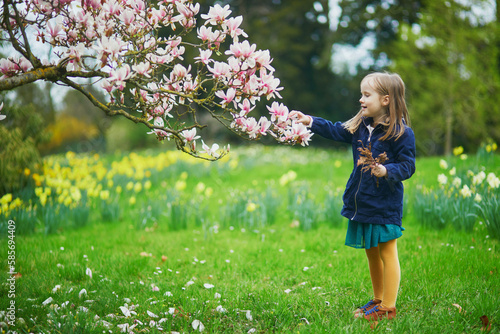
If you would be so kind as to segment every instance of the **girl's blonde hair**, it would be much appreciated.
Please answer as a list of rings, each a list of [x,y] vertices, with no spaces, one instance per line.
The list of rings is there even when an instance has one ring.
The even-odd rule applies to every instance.
[[[405,122],[410,127],[410,120],[405,100],[405,86],[403,81],[398,74],[392,73],[375,72],[367,75],[363,78],[362,82],[369,80],[370,86],[381,96],[389,95],[389,105],[385,108],[387,117],[381,124],[386,127],[386,134],[379,139],[384,140],[391,138],[399,139],[405,133]],[[343,124],[344,126],[349,132],[354,133],[359,127],[363,121],[362,110],[361,110],[352,118]]]

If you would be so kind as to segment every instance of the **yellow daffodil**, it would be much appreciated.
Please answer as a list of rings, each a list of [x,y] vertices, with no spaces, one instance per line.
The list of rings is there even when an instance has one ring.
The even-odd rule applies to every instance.
[[[106,200],[109,199],[110,194],[109,190],[104,190],[100,192],[100,197],[102,200]]]
[[[152,184],[150,180],[147,180],[144,184],[144,188],[145,190],[149,190],[151,188]]]
[[[4,204],[9,203],[11,202],[13,198],[12,194],[9,193],[9,194],[4,195],[0,200],[0,204]]]
[[[443,159],[441,159],[439,163],[440,168],[443,169],[448,169],[448,163]]]
[[[187,185],[185,181],[181,180],[177,181],[175,185],[175,189],[179,191],[183,191],[186,187]]]
[[[130,182],[127,183],[126,188],[128,190],[132,190],[134,187],[134,183],[130,181]]]
[[[180,178],[182,180],[186,180],[188,177],[188,173],[185,171],[181,173]]]
[[[40,203],[43,205],[41,206],[45,206],[47,202],[47,199],[48,197],[46,193],[42,193],[40,197],[39,196]]]
[[[460,155],[464,152],[464,148],[461,146],[457,146],[459,147],[455,147],[453,150],[453,154],[456,156],[459,156]]]
[[[70,197],[66,197],[64,201],[65,202],[63,202],[66,207],[69,207],[72,202],[72,198]]]
[[[202,193],[205,189],[206,187],[204,183],[200,182],[196,185],[195,190],[198,193]]]
[[[141,191],[142,189],[142,184],[140,182],[136,182],[138,183],[135,183],[134,187],[134,191],[137,193]]]
[[[131,196],[133,197],[130,197],[129,202],[130,205],[132,205],[136,204],[136,200],[135,196]]]
[[[35,190],[35,194],[37,197],[41,197],[40,196],[44,191],[42,187],[36,187]]]
[[[29,168],[25,168],[24,170],[24,174],[25,176],[29,176],[31,173],[30,169]]]
[[[121,186],[117,186],[115,190],[115,191],[117,194],[121,194],[122,190],[122,187]]]
[[[255,203],[251,202],[249,202],[246,207],[246,211],[251,212],[255,211],[257,209],[257,205]]]
[[[205,194],[206,197],[211,197],[211,196],[213,193],[213,189],[211,187],[207,187],[204,194]]]

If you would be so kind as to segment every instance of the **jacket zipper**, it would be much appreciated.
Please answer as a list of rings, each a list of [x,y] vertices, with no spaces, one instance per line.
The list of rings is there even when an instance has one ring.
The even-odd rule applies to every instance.
[[[361,175],[357,190],[354,197],[355,207],[355,212],[351,220],[355,220],[354,219],[357,214],[358,209],[357,204],[357,195],[359,192],[360,187],[362,180],[363,173],[364,172],[360,171]]]
[[[361,175],[357,190],[354,197],[355,207],[355,212],[351,220],[355,220],[354,219],[357,214],[358,209],[357,204],[357,196],[359,192],[360,186],[362,181],[363,173],[364,172],[360,171]],[[367,142],[370,143],[372,135],[375,130],[373,127],[372,131],[370,131],[367,126],[367,130],[369,131],[369,136]]]

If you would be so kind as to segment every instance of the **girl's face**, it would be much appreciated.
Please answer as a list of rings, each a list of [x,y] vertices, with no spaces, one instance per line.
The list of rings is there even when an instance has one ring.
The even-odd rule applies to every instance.
[[[361,105],[362,115],[366,117],[373,117],[374,126],[380,122],[385,117],[386,113],[385,109],[389,102],[389,96],[387,95],[382,96],[375,91],[372,87],[372,79],[370,79],[361,81],[361,97],[359,101]]]

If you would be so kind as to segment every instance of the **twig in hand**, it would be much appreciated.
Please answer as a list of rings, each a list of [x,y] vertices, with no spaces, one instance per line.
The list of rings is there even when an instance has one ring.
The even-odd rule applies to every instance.
[[[363,165],[362,172],[366,172],[370,170],[372,177],[374,174],[374,170],[377,164],[382,164],[388,160],[386,152],[381,153],[377,158],[374,158],[371,149],[371,143],[369,143],[368,147],[365,147],[362,141],[360,140],[361,145],[358,149],[360,153],[360,157],[357,162],[357,166]],[[378,188],[379,185],[379,179],[380,178],[376,177],[376,182]]]

